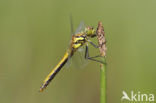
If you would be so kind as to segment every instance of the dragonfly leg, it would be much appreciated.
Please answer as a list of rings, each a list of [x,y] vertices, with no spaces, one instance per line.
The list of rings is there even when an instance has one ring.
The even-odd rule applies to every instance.
[[[103,64],[107,64],[105,62],[95,59],[98,57],[104,58],[103,57],[99,55],[91,57],[89,55],[89,51],[88,46],[86,46],[85,55],[85,59],[87,59],[98,62]]]
[[[93,41],[88,40],[88,41],[93,47],[98,48],[100,47],[92,42]]]
[[[98,48],[102,45],[104,44],[98,45],[94,44],[92,41],[88,40],[88,41],[93,47]],[[105,41],[104,45],[106,43]]]

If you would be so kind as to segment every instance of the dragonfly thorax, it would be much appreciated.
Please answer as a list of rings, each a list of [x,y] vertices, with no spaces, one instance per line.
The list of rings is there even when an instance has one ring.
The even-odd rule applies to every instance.
[[[85,44],[86,40],[86,35],[82,33],[83,34],[76,34],[73,36],[72,43],[72,47],[73,49],[77,49]]]

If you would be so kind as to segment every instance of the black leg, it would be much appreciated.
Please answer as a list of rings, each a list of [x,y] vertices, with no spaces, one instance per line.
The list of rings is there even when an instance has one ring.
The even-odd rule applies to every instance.
[[[85,59],[87,59],[89,57],[88,46],[86,46],[85,53]]]
[[[101,46],[99,45],[97,45],[92,42],[93,41],[88,40],[88,41],[93,47],[98,48]],[[106,43],[105,41],[104,45]],[[103,44],[102,43],[102,45],[103,45]]]
[[[88,40],[88,41],[93,47],[98,48],[100,47],[92,42],[93,41]]]
[[[86,46],[85,55],[85,59],[87,59],[98,62],[104,64],[106,64],[104,62],[96,59],[95,58],[99,57],[103,57],[99,55],[91,57],[89,57],[89,53],[88,46]]]

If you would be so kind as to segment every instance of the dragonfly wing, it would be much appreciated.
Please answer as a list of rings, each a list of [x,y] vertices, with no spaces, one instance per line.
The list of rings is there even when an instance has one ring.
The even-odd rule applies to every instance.
[[[67,50],[68,54],[71,54],[72,49],[71,44],[72,46],[72,38],[74,34],[74,29],[73,25],[72,14],[70,17],[70,22],[71,32],[70,39],[68,45],[68,52]],[[71,56],[68,57],[68,61],[65,66],[67,68],[69,68],[71,65]]]
[[[83,31],[84,31],[85,27],[85,25],[83,21],[78,25],[80,26],[76,29],[75,34],[79,33]]]
[[[88,64],[88,60],[85,59],[85,50],[83,45],[82,47],[77,50],[72,57],[70,56],[68,57],[68,61],[65,67],[67,68],[73,66],[75,67],[73,68],[84,68],[85,65]],[[70,23],[71,21],[71,35],[72,33],[71,37],[71,41],[70,41],[68,46],[69,50],[73,49],[71,47],[71,45],[72,41],[71,43],[73,35],[83,32],[85,28],[85,25],[83,21],[79,24],[79,26],[76,31],[77,32],[73,33],[73,26],[72,17]],[[69,53],[70,55],[70,50]]]
[[[68,60],[65,66],[65,68],[71,68],[69,67],[76,69],[81,69],[86,68],[84,67],[88,65],[87,64],[91,61],[87,59],[85,59],[85,46],[80,47],[75,53],[74,51],[74,55],[72,57],[70,56],[69,55]]]
[[[72,14],[70,17],[70,23],[71,31],[71,35],[74,35],[74,30],[73,23]]]
[[[87,65],[90,61],[87,59],[85,59],[85,46],[83,46],[79,48],[75,53],[71,59],[72,61],[72,65],[73,65],[75,69],[83,69],[86,65],[87,67]]]
[[[71,51],[69,51],[71,49],[68,49],[68,55],[69,54],[67,62],[65,65],[65,68],[67,68],[71,67],[72,61]]]

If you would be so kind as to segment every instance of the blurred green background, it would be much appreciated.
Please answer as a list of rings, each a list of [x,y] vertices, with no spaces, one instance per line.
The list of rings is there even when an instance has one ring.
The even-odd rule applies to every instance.
[[[105,29],[107,40],[107,49],[108,47],[107,56],[107,103],[121,103],[122,91],[124,90],[129,93],[133,90],[135,92],[139,91],[142,93],[152,93],[156,95],[156,45],[155,47],[156,41],[156,0],[75,0],[9,0],[0,0],[0,103],[42,103],[46,102],[50,103],[99,103],[100,83],[99,63],[91,62],[83,69],[75,69],[71,68],[67,69],[62,69],[53,81],[43,93],[39,93],[38,90],[46,76],[59,61],[66,51],[69,42],[70,34],[70,24],[69,15],[72,14],[74,23],[74,28],[76,29],[81,21],[83,21],[88,25],[97,26],[98,21],[102,21]],[[91,54],[96,54],[95,50],[93,49]]]

